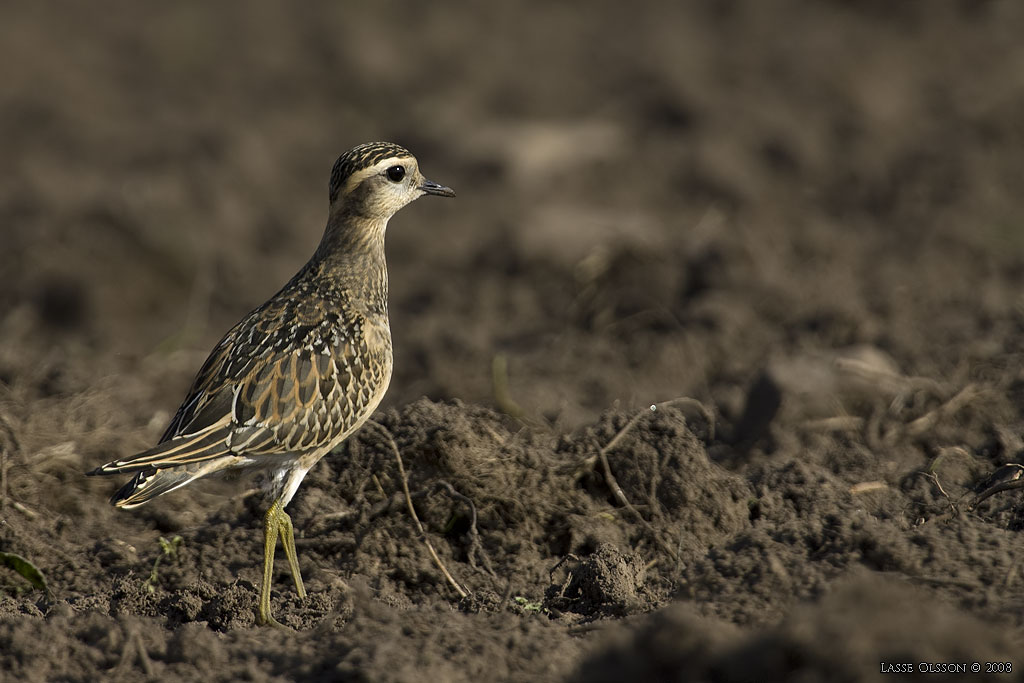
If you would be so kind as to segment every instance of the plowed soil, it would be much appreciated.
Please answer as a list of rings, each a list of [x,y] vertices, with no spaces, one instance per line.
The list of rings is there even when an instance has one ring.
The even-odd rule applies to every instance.
[[[399,3],[24,4],[0,9],[0,537],[0,672],[9,681],[177,680],[562,681],[1018,679],[1024,669],[1024,497],[1021,461],[1024,429],[1024,5],[1013,2],[591,2],[581,6],[519,1],[487,4]],[[272,606],[287,630],[255,626],[265,504],[255,481],[202,482],[127,513],[106,503],[118,483],[82,473],[155,444],[212,344],[246,312],[269,297],[311,254],[326,220],[328,171],[339,152],[373,139],[393,139],[414,151],[427,177],[457,189],[456,200],[421,200],[394,218],[387,235],[396,372],[379,416],[311,472],[290,507],[309,598],[300,600],[279,557]]]

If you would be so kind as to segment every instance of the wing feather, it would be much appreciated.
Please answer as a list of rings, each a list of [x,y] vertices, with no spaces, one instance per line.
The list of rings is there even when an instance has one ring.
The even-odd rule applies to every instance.
[[[175,438],[164,442],[152,448],[127,458],[107,463],[89,474],[108,474],[137,472],[154,468],[158,469],[176,467],[208,460],[232,454],[226,439],[229,432],[227,416],[220,423],[213,425],[202,432],[193,436]]]
[[[246,463],[270,455],[290,454],[329,447],[355,429],[376,406],[390,379],[390,337],[385,324],[386,346],[367,343],[366,332],[375,326],[360,313],[325,311],[321,303],[275,298],[249,315],[225,335],[201,368],[189,393],[170,424],[158,446],[128,458],[111,462],[91,473],[110,474],[117,472],[147,472],[184,467],[198,472],[199,463],[224,458]],[[151,485],[152,491],[178,485],[178,480],[165,479]],[[296,306],[306,307],[300,311],[289,309]]]

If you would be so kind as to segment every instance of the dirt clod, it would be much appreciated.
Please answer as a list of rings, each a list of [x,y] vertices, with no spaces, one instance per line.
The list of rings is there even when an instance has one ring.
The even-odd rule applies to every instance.
[[[553,585],[548,588],[545,598],[545,606],[549,609],[574,612],[587,616],[621,616],[637,610],[647,601],[647,596],[641,596],[646,581],[646,568],[642,559],[634,553],[624,553],[611,544],[603,543],[591,554],[582,559],[576,558],[569,567],[565,583],[560,586]]]

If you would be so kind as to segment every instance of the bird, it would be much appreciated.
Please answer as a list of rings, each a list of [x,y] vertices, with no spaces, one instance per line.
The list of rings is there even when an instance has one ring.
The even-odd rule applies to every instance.
[[[382,400],[391,380],[393,356],[388,310],[388,279],[384,248],[387,223],[398,210],[424,195],[455,197],[453,189],[425,179],[413,154],[390,141],[357,145],[337,158],[329,180],[329,212],[325,231],[312,257],[276,294],[230,329],[210,353],[157,446],[95,468],[88,475],[134,474],[112,497],[112,505],[129,510],[207,476],[232,471],[263,471],[270,504],[264,516],[264,563],[257,618],[261,625],[282,625],[271,615],[271,583],[277,543],[280,538],[299,598],[306,597],[295,548],[293,523],[285,510],[309,469],[363,425]]]

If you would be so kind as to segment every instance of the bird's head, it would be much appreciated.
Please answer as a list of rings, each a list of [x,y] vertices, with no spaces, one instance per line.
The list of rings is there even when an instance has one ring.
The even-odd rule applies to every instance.
[[[405,205],[426,194],[448,197],[456,195],[452,189],[424,178],[413,155],[401,146],[387,142],[373,142],[359,145],[341,155],[333,167],[329,186],[330,208],[332,214],[354,215],[373,220],[387,220]]]

